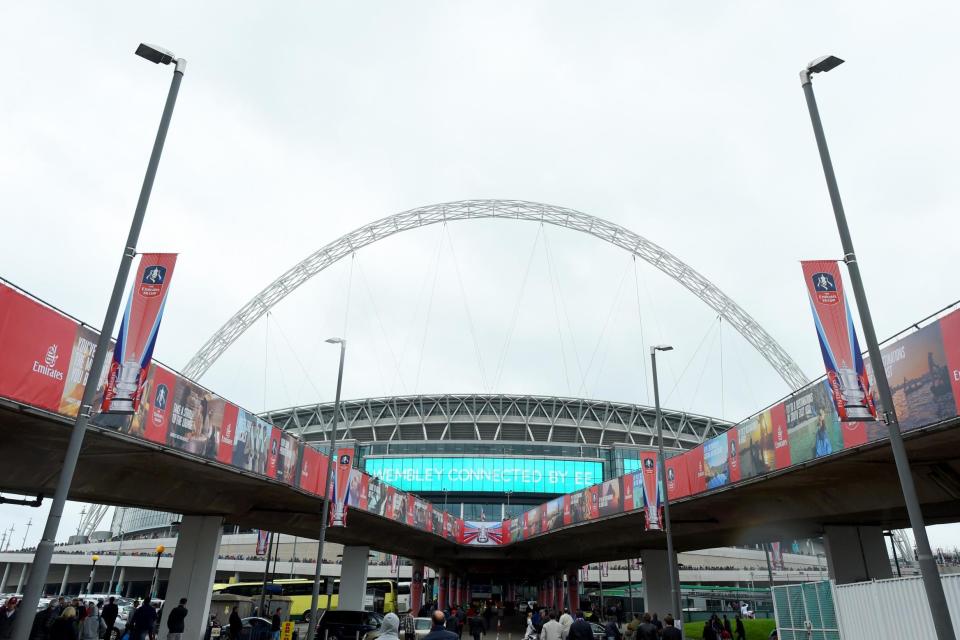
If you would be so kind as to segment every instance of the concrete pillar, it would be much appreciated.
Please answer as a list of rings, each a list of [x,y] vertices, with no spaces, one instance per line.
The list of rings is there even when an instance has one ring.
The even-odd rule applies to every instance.
[[[672,605],[671,600],[669,559],[666,551],[657,549],[647,549],[641,551],[640,555],[643,565],[642,574],[643,586],[642,593],[644,600],[644,610],[651,613],[657,612],[661,620],[666,613],[676,614]]]
[[[4,569],[2,576],[2,579],[0,579],[0,592],[6,593],[6,586],[9,575],[10,569],[10,563],[6,563]]]
[[[362,610],[364,606],[368,568],[369,546],[346,546],[343,548],[338,608],[349,610]]]
[[[571,615],[575,616],[579,608],[579,567],[569,567],[566,572],[567,580],[567,602]]]
[[[453,574],[448,581],[448,598],[451,608],[460,606],[461,602],[459,601],[460,583],[461,577],[457,574]]]
[[[546,600],[545,607],[549,609],[553,607],[556,600],[555,583],[553,576],[549,576],[546,581]]]
[[[240,573],[239,571],[235,571],[234,574],[234,582],[240,582]]]
[[[69,573],[71,565],[65,563],[64,568],[64,572],[60,587],[59,595],[65,595],[68,582]]]
[[[563,574],[558,574],[554,577],[555,583],[555,607],[557,612],[560,613],[563,611],[564,607]]]
[[[121,566],[117,583],[114,587],[114,592],[119,594],[123,592],[123,588],[125,579],[125,567]]]
[[[889,578],[893,577],[882,528],[878,526],[824,526],[824,537],[829,574],[830,578],[841,584]]]
[[[22,589],[26,582],[27,570],[29,565],[25,563],[22,567],[19,579],[15,593],[22,594]]]
[[[410,606],[413,611],[414,616],[418,615],[419,611],[423,604],[423,589],[424,563],[421,561],[413,561],[412,568],[412,573],[410,589]]]
[[[437,588],[437,608],[444,611],[448,605],[448,601],[447,584],[449,579],[448,570],[442,567],[438,569]]]
[[[203,638],[206,631],[206,622],[209,616],[210,601],[220,545],[223,519],[215,516],[192,516],[184,515],[181,519],[178,542],[168,580],[162,617],[165,621],[171,610],[177,606],[181,598],[187,598],[187,607],[190,612],[185,621],[184,638]],[[163,640],[167,638],[166,624],[161,624],[159,638]]]

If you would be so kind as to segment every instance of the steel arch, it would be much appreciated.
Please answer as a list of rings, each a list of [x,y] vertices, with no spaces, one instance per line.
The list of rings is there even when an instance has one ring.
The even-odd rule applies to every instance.
[[[256,295],[211,336],[191,359],[182,373],[190,378],[199,379],[229,346],[273,306],[302,284],[335,262],[374,242],[401,232],[447,221],[488,218],[525,220],[545,223],[586,233],[626,250],[661,270],[697,296],[740,332],[747,341],[757,349],[793,390],[808,383],[808,378],[779,344],[749,314],[711,282],[691,267],[651,241],[617,224],[572,209],[519,200],[465,200],[421,207],[387,217],[363,226],[331,242],[291,268]]]

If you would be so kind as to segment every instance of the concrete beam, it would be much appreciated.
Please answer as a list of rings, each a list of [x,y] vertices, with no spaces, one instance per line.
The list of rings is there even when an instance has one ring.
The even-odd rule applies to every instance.
[[[893,577],[882,528],[878,526],[832,526],[824,526],[824,538],[830,578],[841,584],[889,578]]]

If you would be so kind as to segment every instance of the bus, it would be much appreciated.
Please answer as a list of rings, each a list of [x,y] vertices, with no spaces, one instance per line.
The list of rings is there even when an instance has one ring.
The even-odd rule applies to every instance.
[[[363,608],[383,614],[393,612],[406,610],[409,606],[409,583],[402,584],[399,589],[396,581],[389,579],[371,579],[367,581]],[[290,597],[291,601],[289,614],[291,619],[308,621],[314,580],[294,578],[296,579],[279,579],[268,582],[267,595]],[[264,592],[264,583],[260,581],[250,582],[218,583],[213,585],[213,593],[231,594],[253,598],[259,598]],[[339,603],[338,599],[340,578],[322,577],[320,584],[320,593],[317,606],[319,610],[336,609]],[[400,595],[401,590],[405,592],[405,596]]]

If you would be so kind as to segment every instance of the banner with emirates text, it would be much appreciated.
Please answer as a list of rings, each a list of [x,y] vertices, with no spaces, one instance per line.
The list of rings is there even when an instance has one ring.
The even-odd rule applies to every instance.
[[[838,262],[829,260],[801,262],[815,324],[834,404],[841,421],[872,421],[876,419],[876,409],[870,393],[870,386],[853,323],[851,311],[844,294]]]
[[[147,376],[177,256],[173,254],[150,253],[142,255],[125,309],[108,374],[101,409],[103,413],[133,413],[138,410]]]

